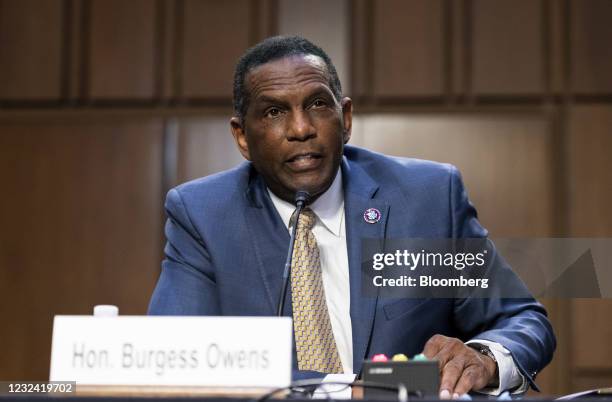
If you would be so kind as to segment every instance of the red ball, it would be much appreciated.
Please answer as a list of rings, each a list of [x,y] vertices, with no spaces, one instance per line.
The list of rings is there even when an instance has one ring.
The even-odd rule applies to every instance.
[[[389,360],[387,356],[384,354],[377,354],[373,356],[372,359],[373,362],[386,362]]]

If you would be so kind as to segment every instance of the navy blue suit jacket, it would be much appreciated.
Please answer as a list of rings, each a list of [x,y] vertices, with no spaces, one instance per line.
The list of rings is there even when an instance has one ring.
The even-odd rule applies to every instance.
[[[346,145],[342,164],[345,204],[345,218],[349,264],[354,372],[359,373],[364,359],[376,353],[413,355],[421,352],[427,340],[436,333],[467,340],[478,338],[500,343],[510,351],[519,369],[532,385],[537,372],[551,360],[555,345],[555,339],[544,308],[533,299],[433,299],[363,297],[361,291],[361,238],[442,238],[483,237],[488,234],[478,222],[475,210],[469,201],[458,172],[453,166],[420,160],[390,157]],[[165,205],[168,217],[166,228],[167,244],[161,274],[149,307],[149,314],[193,315],[273,316],[281,287],[281,278],[289,241],[289,233],[273,205],[263,181],[251,164],[246,162],[233,169],[183,184],[170,191]],[[369,208],[377,208],[383,215],[377,224],[365,223],[362,213]],[[289,315],[291,299],[289,294],[284,311]]]

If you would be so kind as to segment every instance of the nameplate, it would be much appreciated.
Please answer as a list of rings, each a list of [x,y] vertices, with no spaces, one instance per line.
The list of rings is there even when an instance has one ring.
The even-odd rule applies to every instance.
[[[50,377],[50,381],[73,381],[85,385],[136,385],[236,387],[284,387],[289,385],[291,380],[292,328],[291,318],[261,317],[193,317],[129,316],[107,317],[79,316],[54,316]]]

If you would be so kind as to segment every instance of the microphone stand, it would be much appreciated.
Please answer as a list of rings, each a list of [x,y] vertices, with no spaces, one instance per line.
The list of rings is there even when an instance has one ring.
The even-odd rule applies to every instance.
[[[283,308],[284,306],[291,268],[293,249],[294,249],[296,233],[300,215],[310,197],[309,193],[305,191],[296,191],[295,200],[296,209],[294,213],[295,219],[291,232],[289,248],[283,272],[283,283],[277,307],[277,317],[283,317]]]

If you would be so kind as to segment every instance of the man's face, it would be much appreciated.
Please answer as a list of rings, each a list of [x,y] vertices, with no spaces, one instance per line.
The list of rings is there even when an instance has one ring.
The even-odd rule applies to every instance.
[[[341,162],[343,146],[349,140],[351,132],[352,104],[350,98],[344,98],[340,103],[336,100],[330,87],[325,63],[321,58],[311,55],[298,55],[275,60],[252,69],[246,76],[245,84],[250,100],[246,114],[242,122],[237,116],[231,119],[232,132],[242,155],[253,163],[258,172],[262,175],[268,187],[280,198],[293,203],[295,192],[299,190],[308,191],[313,199],[325,192],[332,183]]]

